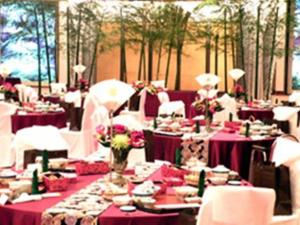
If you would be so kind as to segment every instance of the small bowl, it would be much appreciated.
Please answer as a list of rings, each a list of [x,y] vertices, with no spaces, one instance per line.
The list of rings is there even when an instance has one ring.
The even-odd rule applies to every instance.
[[[212,177],[208,180],[210,180],[212,184],[217,185],[222,185],[226,184],[227,180],[227,178],[223,177]]]
[[[131,204],[132,200],[132,198],[130,196],[126,195],[122,195],[120,196],[116,196],[112,198],[114,204],[120,207],[122,206],[129,205]]]
[[[177,197],[181,198],[192,197],[196,196],[198,192],[198,188],[193,187],[189,186],[181,186],[179,187],[174,187],[175,192]]]

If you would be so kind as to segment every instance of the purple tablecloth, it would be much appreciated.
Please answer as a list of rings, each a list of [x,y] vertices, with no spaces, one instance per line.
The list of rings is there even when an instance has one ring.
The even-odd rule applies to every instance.
[[[269,120],[269,121],[273,119],[274,115],[272,109],[264,109],[250,108],[248,109],[243,109],[239,110],[238,115],[239,119],[240,119],[244,120],[249,119],[250,116],[254,116],[256,120]]]
[[[171,91],[167,91],[168,95],[169,95],[170,101],[174,101],[181,100],[184,102],[185,106],[186,115],[188,116],[190,113],[190,106],[194,101],[197,95],[197,92],[195,91],[173,91],[169,90]],[[158,114],[158,109],[160,105],[160,103],[156,95],[152,95],[148,93],[147,93],[145,105],[145,112],[146,116],[151,117],[156,117]]]
[[[15,114],[11,116],[12,124],[12,132],[15,133],[19,130],[24,128],[33,126],[34,125],[42,125],[40,126],[47,125],[51,125],[59,128],[63,128],[67,126],[67,122],[66,113],[64,112],[51,112],[47,113],[28,113],[24,115]]]
[[[209,161],[208,163],[210,167],[214,167],[220,164],[224,165],[229,168],[233,170],[238,172],[242,177],[246,179],[248,178],[250,159],[252,147],[252,144],[259,144],[264,146],[268,148],[273,144],[274,138],[268,138],[261,140],[254,140],[239,135],[234,133],[219,132],[209,139]]]

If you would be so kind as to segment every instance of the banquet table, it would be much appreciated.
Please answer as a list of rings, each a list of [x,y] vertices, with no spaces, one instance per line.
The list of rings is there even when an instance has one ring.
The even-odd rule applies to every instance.
[[[21,84],[21,79],[16,77],[7,77],[5,80],[5,82],[10,83],[14,86],[14,85],[19,84]]]
[[[185,106],[185,111],[186,115],[190,115],[190,105],[194,102],[197,95],[198,95],[196,91],[189,91],[185,90],[181,91],[170,90],[166,92],[169,94],[170,101],[176,101],[181,100],[184,102]],[[152,95],[148,93],[147,93],[145,105],[145,115],[149,117],[156,117],[158,114],[158,109],[160,105],[157,95]]]
[[[34,125],[42,125],[40,126],[47,125],[52,125],[58,128],[63,128],[67,126],[67,121],[66,114],[63,110],[59,112],[30,112],[25,114],[21,114],[17,113],[11,116],[12,124],[12,132],[15,133],[19,130],[24,128],[33,126]]]
[[[224,165],[229,168],[239,173],[243,178],[247,179],[249,170],[250,159],[252,147],[253,144],[258,144],[263,146],[269,149],[275,139],[276,138],[271,137],[265,138],[261,140],[254,140],[248,137],[242,136],[236,133],[227,133],[222,131],[218,131],[210,137],[208,145],[209,151],[208,166],[214,167],[220,164]],[[154,159],[165,160],[175,163],[175,153],[177,148],[180,148],[182,140],[180,136],[170,136],[158,134],[153,133],[153,149]]]
[[[263,121],[265,120],[270,121],[273,119],[274,115],[272,108],[268,108],[264,109],[260,108],[253,108],[243,107],[245,108],[241,108],[238,112],[238,118],[244,120],[249,119],[250,116],[253,116],[255,119]]]
[[[94,181],[100,178],[102,175],[91,175],[89,176],[80,176],[77,183],[71,185],[68,191],[62,192],[62,195],[59,197],[45,199],[35,202],[20,203],[11,205],[0,206],[0,225],[41,225],[41,216],[43,212],[77,191],[78,191]],[[155,214],[142,211],[138,210],[129,213],[121,212],[115,205],[111,205],[103,212],[99,215],[98,220],[101,225],[129,225],[127,224],[136,225],[140,224],[149,225],[177,225],[178,215],[178,213],[174,213]],[[161,171],[157,169],[148,179],[155,180],[162,179]]]

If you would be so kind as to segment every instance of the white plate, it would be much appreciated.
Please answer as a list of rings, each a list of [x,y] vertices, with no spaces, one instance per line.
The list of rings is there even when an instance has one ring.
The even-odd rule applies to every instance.
[[[231,180],[227,182],[229,186],[230,185],[239,186],[241,185],[241,181],[235,180]]]
[[[136,210],[136,207],[134,206],[124,206],[120,207],[120,210],[126,212],[132,212]]]

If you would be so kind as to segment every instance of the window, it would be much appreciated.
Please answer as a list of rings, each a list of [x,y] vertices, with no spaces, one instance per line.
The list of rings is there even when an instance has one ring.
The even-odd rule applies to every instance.
[[[19,77],[22,81],[29,82],[34,82],[38,81],[39,73],[39,66],[40,64],[41,78],[42,82],[48,83],[50,74],[51,81],[56,81],[56,23],[57,3],[53,2],[27,0],[23,1],[14,1],[8,0],[1,3],[0,20],[0,61],[6,65],[11,71],[11,77]],[[38,39],[40,44],[40,58],[38,52]],[[39,33],[39,39],[37,33]]]

